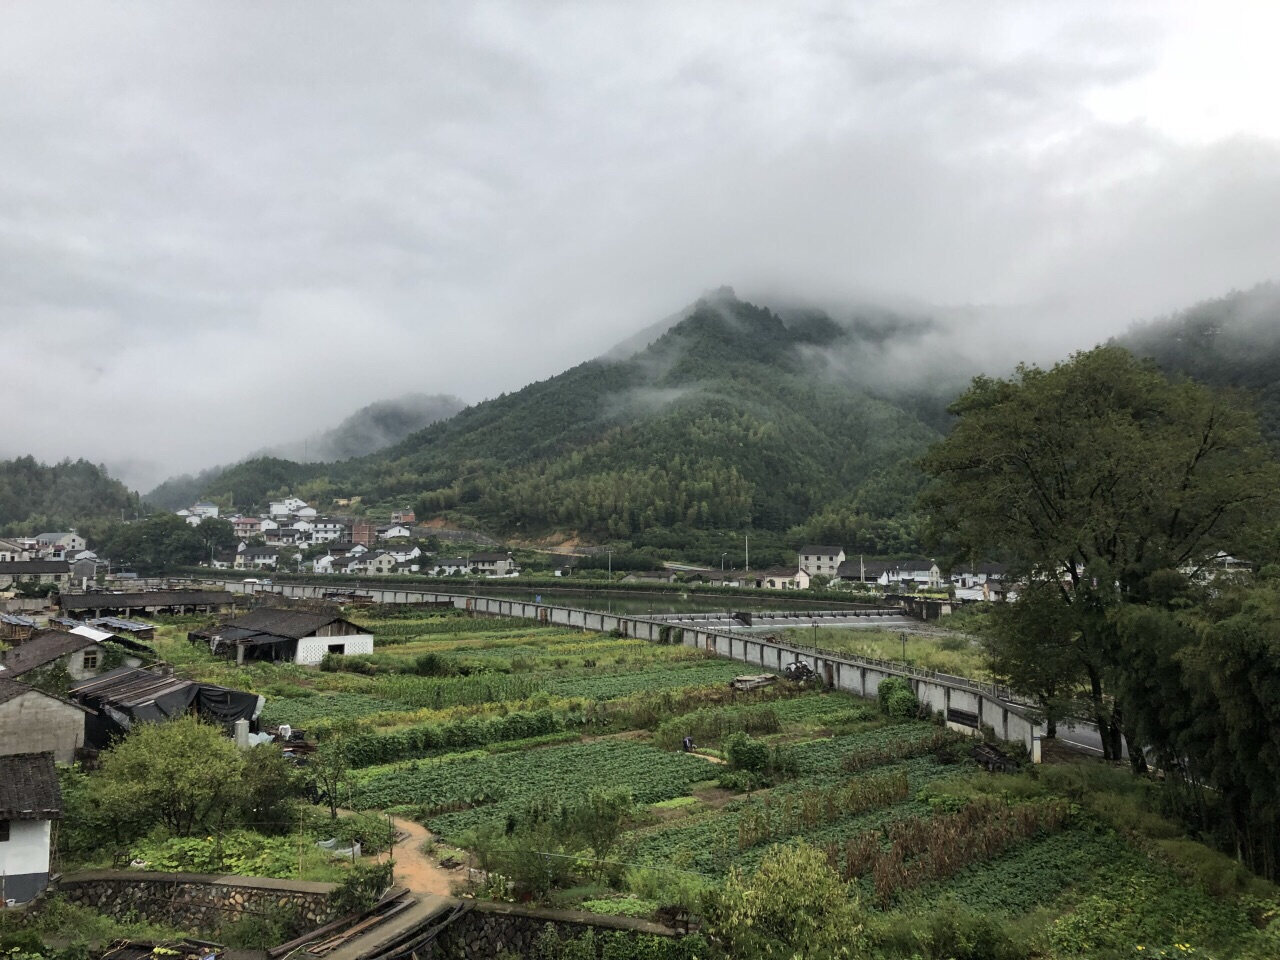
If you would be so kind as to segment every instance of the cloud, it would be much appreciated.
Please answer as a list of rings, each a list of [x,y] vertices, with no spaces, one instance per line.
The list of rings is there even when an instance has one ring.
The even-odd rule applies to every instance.
[[[1257,54],[1278,23],[1264,4],[874,3],[447,4],[163,3],[124,6],[53,2],[3,8],[0,17],[0,291],[0,334],[7,375],[0,384],[8,451],[131,462],[135,482],[230,460],[289,434],[307,436],[377,399],[415,390],[481,400],[595,355],[723,282],[744,296],[911,303],[981,334],[981,343],[1043,359],[1197,300],[1270,278],[1279,248],[1280,127],[1265,95],[1280,82],[1280,62]]]

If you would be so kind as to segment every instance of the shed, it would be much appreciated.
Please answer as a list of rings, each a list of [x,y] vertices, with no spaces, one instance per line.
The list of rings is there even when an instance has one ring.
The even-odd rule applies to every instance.
[[[193,712],[202,719],[228,729],[240,718],[254,723],[265,705],[265,699],[258,695],[209,683],[187,680],[131,667],[121,667],[72,686],[69,692],[77,701],[95,711],[87,725],[87,738],[91,746],[101,749],[139,723],[165,721]]]
[[[358,625],[334,613],[268,607],[259,609],[210,629],[190,632],[188,636],[192,641],[206,641],[214,653],[235,657],[237,664],[252,660],[291,661],[303,664],[318,664],[326,654],[372,653],[374,637]]]

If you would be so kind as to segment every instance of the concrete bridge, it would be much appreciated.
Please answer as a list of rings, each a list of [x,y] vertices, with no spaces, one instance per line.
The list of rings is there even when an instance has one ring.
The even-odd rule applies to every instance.
[[[831,688],[873,699],[881,682],[892,675],[907,679],[920,702],[946,717],[948,725],[963,732],[976,733],[984,726],[990,727],[999,739],[1024,746],[1031,753],[1034,740],[1043,734],[1043,726],[1036,722],[1034,705],[1004,687],[916,668],[909,665],[795,645],[773,638],[738,633],[693,622],[675,623],[652,617],[609,613],[509,599],[389,587],[362,587],[361,594],[383,604],[445,604],[474,614],[521,618],[543,624],[610,633],[662,643],[679,644],[738,661],[764,671],[778,672],[796,659],[808,664]],[[264,594],[299,599],[321,599],[333,589],[331,585],[310,583],[246,584],[237,580],[215,581],[232,592]]]

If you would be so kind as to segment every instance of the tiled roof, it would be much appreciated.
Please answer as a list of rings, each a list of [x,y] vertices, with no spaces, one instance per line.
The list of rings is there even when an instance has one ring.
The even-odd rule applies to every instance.
[[[0,756],[0,820],[42,820],[60,817],[62,813],[62,800],[52,752]]]
[[[32,670],[50,663],[70,653],[97,645],[94,640],[61,631],[46,630],[35,633],[31,638],[4,653],[4,665],[7,677],[19,676]]]
[[[314,613],[306,611],[275,608],[261,608],[231,621],[223,625],[295,639],[311,636],[318,630],[331,623],[345,619],[334,614]]]

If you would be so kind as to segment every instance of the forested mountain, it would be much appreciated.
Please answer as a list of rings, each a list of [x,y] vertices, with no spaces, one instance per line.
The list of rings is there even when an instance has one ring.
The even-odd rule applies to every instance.
[[[1203,302],[1179,314],[1136,326],[1117,341],[1140,356],[1152,358],[1165,372],[1180,373],[1207,385],[1243,389],[1255,394],[1264,430],[1273,442],[1280,445],[1280,287],[1270,283]]]
[[[305,463],[340,461],[372,454],[435,422],[451,417],[466,406],[458,397],[414,393],[374,403],[360,409],[333,428],[305,439],[279,444],[250,455],[245,462],[257,463],[263,474],[262,482],[235,492],[235,502],[250,504],[260,501],[271,487],[291,482],[293,472],[282,473],[279,464],[286,464],[285,471],[292,471],[298,461]],[[146,495],[147,502],[162,509],[177,509],[190,505],[210,490],[219,487],[218,479],[229,467],[217,466],[196,474],[170,478]]]
[[[911,546],[909,508],[919,481],[909,464],[939,433],[897,401],[876,394],[824,357],[856,351],[868,331],[810,310],[785,319],[722,291],[694,306],[646,347],[587,362],[550,379],[466,409],[371,457],[328,466],[292,464],[266,459],[241,464],[221,474],[204,493],[234,497],[238,505],[291,485],[315,497],[360,495],[373,502],[411,501],[426,515],[451,510],[507,535],[574,531],[589,537],[639,539],[652,530],[788,530],[818,517],[811,531],[844,538],[865,537],[867,551]]]
[[[103,468],[83,460],[69,460],[47,466],[28,456],[0,462],[0,533],[31,535],[47,531],[63,530],[90,521],[120,516],[122,510],[132,514],[138,507],[138,496],[107,474]]]

